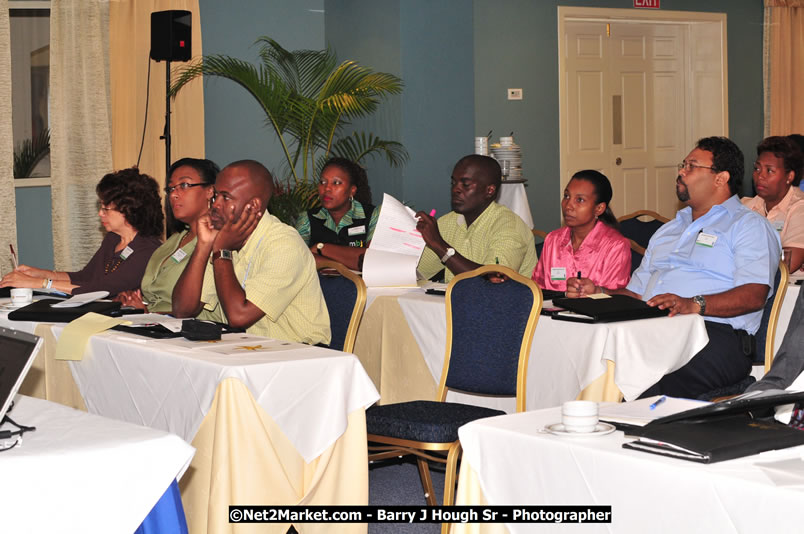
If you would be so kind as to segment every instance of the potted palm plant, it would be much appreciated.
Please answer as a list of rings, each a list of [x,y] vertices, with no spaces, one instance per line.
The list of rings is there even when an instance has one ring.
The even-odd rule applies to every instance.
[[[261,37],[257,42],[261,62],[257,65],[225,55],[205,56],[178,70],[178,78],[170,89],[173,96],[186,84],[201,75],[222,77],[233,81],[242,87],[256,99],[265,114],[266,125],[276,133],[286,159],[283,166],[286,174],[278,179],[269,210],[286,223],[292,224],[297,214],[316,205],[318,201],[315,178],[326,160],[335,155],[359,162],[374,156],[384,157],[392,167],[403,165],[409,155],[400,143],[361,132],[345,133],[344,128],[354,119],[374,113],[382,100],[389,95],[402,93],[402,79],[388,73],[376,72],[353,61],[338,62],[332,49],[287,51],[270,37]]]

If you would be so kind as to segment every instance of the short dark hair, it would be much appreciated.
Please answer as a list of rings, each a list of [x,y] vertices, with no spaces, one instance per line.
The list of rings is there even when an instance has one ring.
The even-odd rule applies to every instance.
[[[714,172],[729,172],[729,188],[732,195],[737,194],[740,189],[744,175],[744,155],[738,146],[728,138],[714,136],[699,139],[696,145],[696,148],[710,152],[713,156],[713,162],[712,167]]]
[[[141,173],[137,168],[133,167],[105,175],[96,186],[96,192],[101,202],[106,206],[113,205],[116,210],[122,213],[126,221],[144,237],[161,237],[164,223],[158,184],[152,177]]]
[[[763,153],[768,152],[772,153],[775,157],[782,159],[784,164],[785,172],[794,172],[794,178],[791,183],[794,187],[800,184],[802,176],[802,154],[795,142],[788,137],[776,136],[771,136],[762,140],[757,147],[757,157]]]
[[[346,158],[338,157],[333,157],[326,161],[321,170],[321,174],[330,166],[336,167],[345,173],[349,180],[350,184],[356,187],[354,198],[364,205],[370,205],[372,202],[372,195],[365,169],[359,164]]]
[[[170,167],[166,179],[166,186],[175,171],[180,167],[185,166],[192,168],[199,174],[202,183],[213,186],[220,169],[217,164],[207,159],[190,158],[188,157],[177,160]],[[169,237],[172,233],[179,232],[185,229],[186,224],[174,218],[168,195],[164,199],[166,227],[166,235]]]
[[[578,171],[572,176],[571,180],[583,180],[592,184],[595,192],[596,203],[606,203],[606,208],[603,214],[598,218],[603,222],[612,228],[619,229],[619,224],[610,207],[610,203],[613,196],[613,191],[609,179],[603,174],[596,170],[589,169]]]
[[[462,164],[478,168],[483,176],[488,180],[488,185],[496,185],[496,194],[499,195],[501,184],[502,172],[499,162],[495,159],[489,156],[475,154],[471,154],[461,158],[454,167],[457,167]]]

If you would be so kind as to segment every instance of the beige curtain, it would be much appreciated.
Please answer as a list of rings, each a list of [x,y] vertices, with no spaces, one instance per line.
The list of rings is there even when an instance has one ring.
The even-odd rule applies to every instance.
[[[765,0],[764,74],[765,102],[765,135],[786,135],[794,133],[804,134],[804,0]]]
[[[111,106],[112,112],[112,155],[115,169],[126,168],[136,165],[141,143],[146,106],[146,89],[151,88],[144,144],[139,169],[165,184],[165,142],[159,138],[163,133],[165,121],[165,62],[150,61],[150,16],[153,11],[174,10],[186,10],[192,13],[192,57],[201,56],[201,29],[198,0],[111,0],[110,9]],[[204,127],[203,84],[200,78],[184,88],[171,103],[171,133],[172,137],[171,160],[174,161],[182,157],[204,157]],[[171,62],[172,71],[187,63]],[[149,61],[151,69],[149,84],[148,79]]]
[[[13,176],[13,140],[12,123],[10,119],[12,112],[12,104],[11,97],[12,85],[11,76],[0,76],[0,116],[8,118],[0,122],[0,161],[7,161],[7,165],[0,166],[0,212],[2,216],[0,229],[0,273],[6,273],[13,268],[8,244],[13,244],[17,251],[16,230],[16,215],[15,194]],[[8,0],[0,0],[0,72],[11,73],[10,33],[8,4]]]
[[[103,235],[97,214],[98,208],[95,186],[101,177],[112,170],[109,84],[108,27],[108,0],[51,0],[51,58],[50,85],[51,141],[51,176],[53,220],[54,262],[57,270],[75,270],[84,266],[97,249]]]

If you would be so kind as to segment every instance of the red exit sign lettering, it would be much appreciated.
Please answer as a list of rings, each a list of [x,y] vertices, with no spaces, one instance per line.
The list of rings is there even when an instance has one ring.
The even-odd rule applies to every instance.
[[[633,4],[634,8],[647,8],[660,9],[660,0],[633,0]]]

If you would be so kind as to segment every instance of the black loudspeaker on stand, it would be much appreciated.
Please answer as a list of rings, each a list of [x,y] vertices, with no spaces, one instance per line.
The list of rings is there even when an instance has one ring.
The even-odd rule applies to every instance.
[[[171,164],[170,103],[169,92],[171,83],[170,70],[170,61],[188,61],[191,56],[191,44],[192,16],[190,11],[182,10],[169,10],[151,13],[151,45],[150,58],[156,61],[166,61],[166,111],[164,132],[160,139],[165,139],[166,155],[166,178]]]

